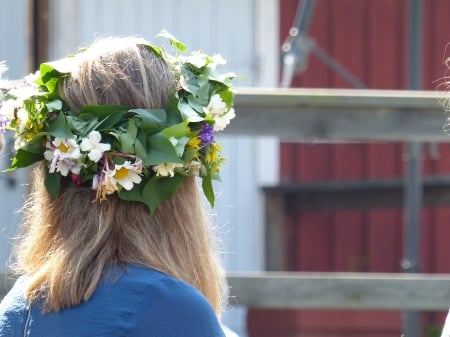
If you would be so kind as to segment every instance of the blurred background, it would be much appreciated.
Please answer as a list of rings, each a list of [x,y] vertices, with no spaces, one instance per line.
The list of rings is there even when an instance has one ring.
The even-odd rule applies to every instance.
[[[0,0],[0,60],[5,60],[9,68],[8,78],[15,79],[35,70],[40,62],[63,57],[92,42],[96,37],[114,35],[138,35],[158,44],[155,37],[161,29],[166,29],[188,45],[191,51],[202,49],[211,54],[219,53],[229,62],[222,68],[243,75],[236,83],[238,92],[240,87],[278,87],[380,89],[416,89],[435,90],[446,71],[447,44],[450,40],[450,2],[446,0],[198,0]],[[340,182],[359,184],[362,197],[375,183],[404,182],[411,153],[410,144],[395,142],[329,142],[313,139],[300,143],[292,143],[269,137],[226,136],[221,136],[228,162],[224,167],[221,184],[217,185],[217,206],[214,210],[218,233],[223,241],[224,261],[227,271],[256,271],[266,269],[265,248],[264,187],[307,184],[313,192],[325,184]],[[309,271],[402,272],[411,267],[404,264],[405,226],[405,209],[392,207],[385,209],[315,210],[291,209],[285,218],[286,239],[282,248],[284,257],[280,269],[288,271]],[[238,307],[228,309],[224,322],[242,336],[263,337],[337,337],[344,336],[387,337],[400,336],[402,329],[402,313],[394,311],[257,310]],[[412,269],[427,273],[450,273],[450,253],[447,242],[450,235],[450,206],[432,206],[418,209],[420,257]],[[27,192],[27,172],[0,174],[0,272],[7,270],[11,244],[20,224],[19,209]],[[422,178],[450,176],[450,146],[445,143],[427,143],[415,148],[421,152],[416,163]],[[437,337],[445,316],[442,312],[420,313],[420,336]],[[8,166],[10,156],[5,151],[0,162],[2,169]]]

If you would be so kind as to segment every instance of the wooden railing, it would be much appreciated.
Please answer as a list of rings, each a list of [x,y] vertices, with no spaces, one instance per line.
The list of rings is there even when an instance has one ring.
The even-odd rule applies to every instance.
[[[265,272],[261,273],[229,273],[228,278],[230,289],[230,305],[241,305],[253,308],[291,309],[371,309],[431,311],[446,310],[450,307],[450,275],[428,274],[390,274],[368,273],[342,273]]]
[[[396,141],[450,141],[450,137],[442,130],[447,116],[441,105],[446,93],[431,91],[337,89],[311,89],[299,88],[291,89],[269,88],[238,88],[235,103],[236,117],[226,131],[226,135],[275,136],[282,140],[295,141],[328,140],[335,141],[344,140],[348,141],[361,140]]]
[[[450,303],[450,275],[431,274],[390,274],[368,273],[339,273],[264,272],[260,273],[228,273],[228,280],[230,291],[230,305],[255,308],[290,309],[374,309],[431,311],[448,310]],[[0,299],[4,296],[13,284],[13,279],[4,274],[0,274]]]

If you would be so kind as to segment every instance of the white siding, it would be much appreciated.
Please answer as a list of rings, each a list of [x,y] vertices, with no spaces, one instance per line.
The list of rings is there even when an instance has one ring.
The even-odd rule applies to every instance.
[[[27,39],[26,26],[26,0],[17,0],[13,1],[0,1],[0,33],[1,37],[0,52],[0,61],[6,61],[9,68],[7,78],[13,79],[23,76],[27,70],[27,50],[26,43]],[[0,156],[0,273],[5,271],[10,254],[12,238],[16,235],[21,218],[16,212],[22,206],[23,194],[27,192],[24,184],[26,180],[26,173],[24,170],[15,172],[11,174],[2,173],[1,171],[9,166],[10,160],[7,149]],[[8,136],[9,143],[13,140]]]

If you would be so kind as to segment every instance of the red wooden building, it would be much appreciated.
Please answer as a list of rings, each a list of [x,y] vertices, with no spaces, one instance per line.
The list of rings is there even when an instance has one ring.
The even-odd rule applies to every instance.
[[[407,63],[408,59],[408,0],[317,0],[308,34],[318,45],[371,89],[408,89]],[[404,209],[380,209],[313,212],[302,212],[291,216],[285,225],[290,239],[286,241],[286,270],[308,271],[402,272],[401,265],[404,242]],[[403,179],[405,172],[405,143],[318,143],[281,143],[280,179],[282,183],[306,183],[338,181],[359,181],[379,179]],[[250,337],[338,337],[342,336],[399,337],[402,330],[402,313],[394,311],[358,311],[304,310],[298,311],[251,310],[247,318]],[[422,89],[435,90],[445,71],[446,48],[450,40],[450,0],[423,0]],[[422,208],[420,240],[420,273],[450,273],[450,249],[447,242],[450,237],[450,206]],[[312,53],[305,71],[293,78],[292,87],[353,88],[342,77]],[[423,144],[423,176],[450,175],[450,144]],[[280,42],[285,39],[294,19],[299,0],[280,0]],[[442,326],[445,313],[421,313],[423,336],[439,336],[438,328]]]

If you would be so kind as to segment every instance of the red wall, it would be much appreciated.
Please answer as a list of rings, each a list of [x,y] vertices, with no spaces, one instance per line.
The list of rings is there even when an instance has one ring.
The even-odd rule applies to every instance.
[[[317,0],[309,34],[318,45],[361,80],[369,89],[407,89],[408,0]],[[403,209],[383,209],[382,210],[313,212],[299,213],[289,218],[286,224],[286,229],[294,239],[286,243],[287,266],[289,270],[318,271],[401,272],[400,263],[403,250]],[[280,179],[283,183],[392,178],[402,177],[405,169],[405,145],[400,143],[372,143],[333,144],[313,143],[281,143]],[[400,337],[402,321],[400,312],[372,311],[290,311],[250,310],[248,318],[249,334],[253,337],[294,337],[334,337],[351,335],[370,337]],[[447,43],[450,42],[450,0],[423,0],[424,6],[423,55],[423,79],[422,88],[434,90],[445,71],[444,62]],[[421,248],[420,271],[429,273],[450,272],[450,252],[447,242],[450,237],[450,207],[435,207],[422,209]],[[306,71],[295,77],[292,87],[352,88],[347,82],[317,57],[311,53]],[[425,144],[423,148],[423,175],[450,174],[450,146],[446,144]],[[280,42],[284,41],[292,24],[298,0],[280,0]],[[422,313],[424,331],[443,324],[444,313]]]

